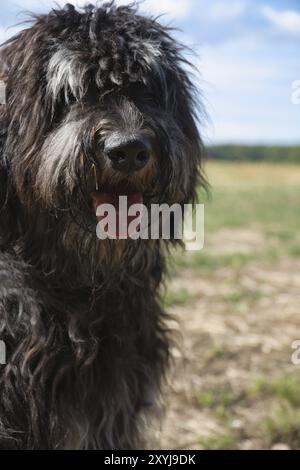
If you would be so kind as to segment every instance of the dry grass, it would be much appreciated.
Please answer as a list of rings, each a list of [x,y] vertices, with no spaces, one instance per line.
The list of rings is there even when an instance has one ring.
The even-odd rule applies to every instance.
[[[243,188],[247,187],[251,188],[260,186],[262,187],[278,185],[283,186],[297,185],[300,184],[300,176],[299,165],[285,164],[247,163],[214,162],[210,161],[205,168],[209,181],[213,187],[218,187],[223,186],[227,188]]]

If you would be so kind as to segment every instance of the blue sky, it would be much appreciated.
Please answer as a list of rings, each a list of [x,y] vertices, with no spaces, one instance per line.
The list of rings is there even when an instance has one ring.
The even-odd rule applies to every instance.
[[[205,141],[209,143],[266,143],[289,144],[300,143],[300,107],[292,104],[292,82],[300,79],[300,0],[145,0],[142,9],[155,14],[166,13],[163,21],[176,25],[183,31],[180,35],[181,39],[193,47],[197,54],[194,60],[201,73],[201,84],[207,109],[210,119],[204,130]],[[15,28],[9,28],[24,18],[18,14],[21,10],[46,11],[55,3],[48,0],[1,0],[0,42],[15,32]],[[86,4],[86,1],[77,0],[69,2],[78,5]],[[126,0],[118,0],[119,3],[131,3]],[[66,3],[58,0],[58,4]]]

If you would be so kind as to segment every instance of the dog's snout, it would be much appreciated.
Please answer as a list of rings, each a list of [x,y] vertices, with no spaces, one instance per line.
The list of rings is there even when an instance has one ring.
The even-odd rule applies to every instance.
[[[120,144],[116,143],[111,145],[106,148],[106,153],[114,169],[119,171],[130,172],[134,172],[138,171],[142,169],[146,166],[150,159],[152,151],[152,147],[150,141],[144,138],[139,139],[134,139],[126,141]]]

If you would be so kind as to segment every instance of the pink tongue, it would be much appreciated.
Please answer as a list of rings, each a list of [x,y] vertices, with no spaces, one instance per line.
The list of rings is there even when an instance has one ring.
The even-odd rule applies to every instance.
[[[116,221],[116,233],[110,233],[108,225],[106,233],[113,238],[117,238],[123,237],[127,238],[134,233],[130,233],[130,223],[137,219],[137,216],[130,216],[127,214],[125,214],[125,220],[127,220],[127,224],[126,233],[122,233],[119,226],[119,199],[122,195],[127,197],[127,209],[129,209],[132,205],[137,204],[143,204],[143,197],[141,193],[123,194],[112,194],[105,192],[96,191],[91,194],[93,205],[97,220],[99,222],[106,218],[106,216],[97,216],[97,211],[98,207],[104,204],[108,204],[114,206],[116,213],[117,220]]]

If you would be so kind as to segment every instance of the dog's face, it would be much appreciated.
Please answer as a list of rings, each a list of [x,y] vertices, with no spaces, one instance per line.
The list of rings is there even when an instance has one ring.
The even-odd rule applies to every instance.
[[[48,228],[61,220],[74,222],[95,233],[95,208],[105,202],[115,203],[119,196],[126,195],[129,203],[144,202],[185,203],[194,199],[200,174],[201,141],[194,118],[195,94],[181,55],[181,47],[171,38],[167,29],[151,19],[140,16],[132,7],[117,7],[112,4],[106,4],[99,8],[88,7],[79,13],[71,6],[37,18],[35,23],[3,48],[2,57],[7,85],[7,102],[0,112],[5,132],[5,138],[2,164],[9,172],[17,199],[26,217],[40,219],[42,213]]]

